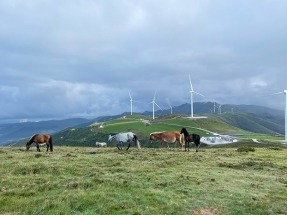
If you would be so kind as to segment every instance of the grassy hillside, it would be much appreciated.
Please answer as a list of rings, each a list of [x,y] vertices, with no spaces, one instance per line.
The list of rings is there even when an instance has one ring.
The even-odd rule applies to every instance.
[[[194,119],[192,120],[182,115],[168,115],[159,117],[155,120],[145,116],[139,115],[132,116],[122,117],[105,122],[98,122],[82,128],[69,128],[57,133],[53,135],[55,146],[95,146],[95,141],[107,142],[109,133],[114,133],[130,131],[136,133],[142,146],[145,147],[158,147],[158,142],[150,143],[149,138],[150,133],[158,131],[180,131],[182,127],[186,127],[189,133],[197,133],[203,137],[212,135],[214,132],[222,134],[239,135],[246,138],[250,134],[253,139],[255,134],[251,133],[230,125],[218,118],[212,115],[205,119]],[[15,146],[23,146],[28,140],[23,140],[15,143]],[[260,136],[260,139],[265,139],[276,138],[273,136],[268,135],[266,136]],[[108,146],[116,146],[116,142],[111,142]]]
[[[26,151],[20,147],[0,147],[0,214],[37,214],[42,215],[67,214],[133,214],[142,215],[175,214],[213,215],[252,214],[270,215],[286,214],[287,208],[287,149],[282,147],[256,148],[248,152],[241,152],[236,148],[206,148],[197,153],[163,149],[148,149],[144,148],[140,150],[133,148],[128,152],[124,151],[120,152],[114,148],[68,147],[58,146],[53,153]],[[110,127],[108,131],[114,130]]]
[[[130,131],[136,133],[142,146],[147,147],[158,147],[157,143],[151,144],[149,140],[149,134],[158,131],[180,131],[182,127],[186,127],[189,133],[196,133],[202,136],[209,136],[210,132],[217,132],[227,134],[245,134],[246,132],[240,129],[231,126],[221,120],[214,118],[191,120],[181,115],[169,115],[160,117],[155,120],[145,116],[139,115],[133,115],[135,116],[122,117],[106,122],[98,122],[82,128],[69,128],[57,133],[58,134],[53,135],[55,145],[66,146],[94,146],[96,141],[107,142],[109,133],[114,133]],[[17,146],[24,145],[27,140],[23,140],[15,144]],[[115,146],[116,142],[113,142],[109,145]]]
[[[194,102],[194,112],[195,116],[202,115],[210,117],[208,120],[201,120],[195,123],[193,122],[188,122],[187,125],[194,125],[201,128],[213,131],[213,132],[226,133],[232,132],[233,129],[221,123],[223,122],[218,123],[218,126],[214,126],[216,120],[219,121],[223,121],[232,126],[249,132],[273,135],[276,134],[284,135],[284,111],[277,110],[259,106],[249,105],[221,105],[221,114],[219,114],[217,109],[215,109],[216,113],[210,113],[214,111],[214,106],[218,107],[219,104],[215,104],[214,102]],[[0,124],[0,145],[8,144],[13,141],[16,141],[23,138],[31,136],[36,133],[43,133],[48,132],[53,134],[67,128],[82,128],[94,122],[101,122],[112,121],[125,115],[129,115],[129,113],[123,113],[119,115],[107,116],[100,116],[92,120],[84,119],[48,120],[50,121],[28,122],[24,123]],[[190,104],[187,103],[173,108],[173,115],[170,115],[170,109],[156,111],[156,117],[161,116],[154,122],[160,122],[163,120],[168,120],[177,116],[190,116]],[[142,113],[142,118],[150,118],[152,112],[145,111],[147,112]],[[81,143],[87,142],[84,138]],[[83,131],[85,134],[89,134],[87,132]],[[102,138],[101,136],[97,136],[97,138]],[[167,129],[171,128],[170,125]],[[211,118],[217,118],[214,120]],[[211,124],[209,120],[212,120]]]
[[[230,125],[252,132],[258,133],[271,134],[275,135],[276,134],[284,134],[284,127],[282,127],[282,121],[277,119],[278,118],[267,115],[264,117],[249,113],[224,113],[222,114],[214,114],[214,118],[215,117],[222,120]]]

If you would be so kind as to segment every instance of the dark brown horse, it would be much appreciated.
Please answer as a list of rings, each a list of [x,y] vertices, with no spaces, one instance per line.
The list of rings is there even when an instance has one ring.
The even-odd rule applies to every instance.
[[[37,147],[37,151],[40,152],[40,145],[45,144],[47,145],[47,151],[48,151],[50,147],[50,151],[53,151],[53,149],[52,136],[49,134],[36,134],[34,135],[33,135],[27,143],[26,145],[26,149],[29,150],[29,149],[33,143],[35,143]]]
[[[179,133],[181,132],[173,131],[175,132],[155,132],[150,134],[149,138],[152,143],[152,140],[158,139],[160,140],[160,144],[162,147],[162,143],[165,142],[167,143],[168,149],[169,147],[168,143],[173,143],[177,141],[178,141],[179,145],[179,147],[180,145],[182,150],[183,148],[183,135]]]
[[[185,129],[187,128],[182,128],[180,133],[183,134],[184,134],[185,142],[185,151],[187,150],[186,148],[188,148],[188,152],[189,150],[189,146],[190,142],[194,142],[196,146],[196,152],[198,152],[198,150],[200,143],[200,135],[196,134],[189,134],[187,130]]]

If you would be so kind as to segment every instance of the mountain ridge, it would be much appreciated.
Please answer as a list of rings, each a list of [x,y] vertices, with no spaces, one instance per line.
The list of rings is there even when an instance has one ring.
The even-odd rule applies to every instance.
[[[225,104],[219,109],[219,104],[212,102],[194,102],[194,116],[202,115],[205,116],[211,115],[231,125],[247,131],[266,134],[277,135],[284,135],[284,111],[282,111],[266,107],[253,105],[235,105]],[[61,120],[51,120],[35,122],[28,122],[4,124],[0,124],[0,145],[3,145],[12,141],[13,141],[28,137],[36,133],[57,133],[64,129],[71,127],[81,128],[89,125],[95,122],[103,122],[115,119],[123,116],[130,115],[129,111],[121,114],[110,116],[100,116],[93,119],[77,118],[73,118]],[[173,108],[173,114],[183,114],[190,115],[190,104],[186,103]],[[155,113],[156,117],[170,114],[170,109],[156,110]],[[142,113],[133,113],[151,117],[152,111],[146,111]],[[213,112],[215,108],[216,112]]]

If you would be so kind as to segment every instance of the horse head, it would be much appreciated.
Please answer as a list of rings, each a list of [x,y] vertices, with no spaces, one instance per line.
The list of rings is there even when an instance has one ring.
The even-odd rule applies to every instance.
[[[28,151],[31,145],[28,141],[26,144],[26,150]]]
[[[109,134],[108,141],[111,142],[113,140],[114,136],[114,135]]]
[[[154,134],[156,133],[151,133],[149,137],[150,141],[150,143],[153,143],[151,142],[157,138],[158,137]]]
[[[187,128],[182,128],[180,132],[180,134],[184,134],[184,135],[186,138],[189,134],[187,130],[185,129]]]

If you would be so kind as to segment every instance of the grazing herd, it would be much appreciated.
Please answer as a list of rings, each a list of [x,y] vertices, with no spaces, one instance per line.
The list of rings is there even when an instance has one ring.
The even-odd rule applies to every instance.
[[[159,132],[154,132],[149,135],[150,143],[154,140],[159,140],[160,147],[162,147],[163,143],[166,143],[168,148],[170,143],[178,142],[180,148],[183,150],[183,146],[185,146],[185,151],[189,151],[189,146],[192,141],[196,146],[196,151],[197,153],[199,148],[200,142],[200,136],[197,134],[189,134],[186,128],[182,128],[180,132],[178,131],[169,132],[165,131]],[[114,140],[117,141],[117,147],[119,150],[123,150],[123,144],[126,143],[128,144],[126,150],[130,148],[132,141],[139,150],[141,148],[140,143],[136,134],[132,132],[121,132],[123,133],[111,134],[109,135],[108,140],[110,142]],[[38,151],[40,152],[40,145],[47,145],[47,151],[53,151],[53,147],[52,136],[49,134],[34,134],[29,140],[26,145],[27,151],[31,147],[32,143],[35,143]],[[96,142],[96,147],[107,147],[107,143],[103,142]]]

